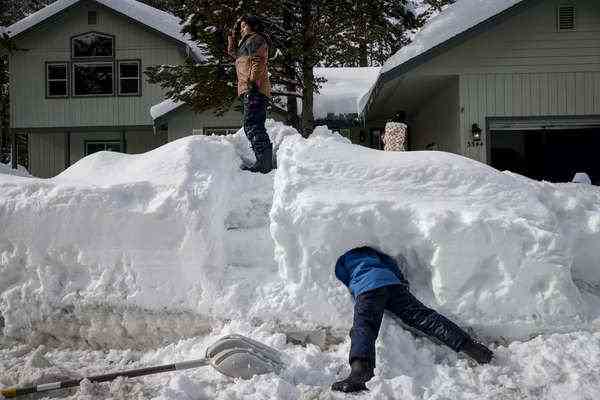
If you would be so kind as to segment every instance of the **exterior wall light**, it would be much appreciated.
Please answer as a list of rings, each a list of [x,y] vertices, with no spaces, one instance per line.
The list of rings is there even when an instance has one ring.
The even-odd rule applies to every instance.
[[[472,124],[471,132],[472,134],[472,139],[474,142],[478,142],[481,141],[481,137],[482,129],[477,125],[479,124],[476,123]]]

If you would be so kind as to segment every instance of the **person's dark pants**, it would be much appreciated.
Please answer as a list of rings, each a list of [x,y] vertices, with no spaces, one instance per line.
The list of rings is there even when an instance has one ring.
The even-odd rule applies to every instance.
[[[258,160],[267,149],[272,149],[272,144],[266,131],[265,124],[267,113],[267,109],[268,97],[257,91],[249,91],[242,96],[244,115],[243,125],[245,133]]]
[[[351,347],[349,359],[350,363],[355,359],[361,359],[369,361],[374,369],[375,365],[375,344],[380,328],[385,309],[389,311],[411,328],[421,332],[430,337],[436,339],[458,352],[469,336],[466,332],[442,315],[424,305],[410,293],[408,287],[404,285],[391,285],[372,290],[361,294],[356,299],[354,310],[354,321],[351,336]]]

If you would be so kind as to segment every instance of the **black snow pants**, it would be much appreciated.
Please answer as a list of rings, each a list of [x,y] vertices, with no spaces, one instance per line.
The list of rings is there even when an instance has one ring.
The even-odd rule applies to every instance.
[[[243,104],[244,116],[243,125],[245,133],[257,158],[260,159],[267,149],[272,149],[272,144],[266,131],[265,124],[267,113],[267,107],[268,97],[257,91],[250,91],[243,94],[242,100]]]
[[[369,361],[375,368],[375,344],[380,328],[385,309],[389,311],[411,328],[421,332],[430,337],[436,339],[458,352],[469,337],[467,333],[450,320],[424,305],[409,292],[408,285],[390,285],[362,293],[356,299],[354,310],[354,320],[351,335],[351,347],[349,359],[350,363],[355,359],[361,359]]]

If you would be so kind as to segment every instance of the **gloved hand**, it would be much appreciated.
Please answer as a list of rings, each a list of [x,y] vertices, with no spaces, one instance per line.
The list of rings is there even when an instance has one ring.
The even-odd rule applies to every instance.
[[[251,93],[257,93],[259,92],[258,85],[256,81],[249,81],[248,85],[250,94]]]

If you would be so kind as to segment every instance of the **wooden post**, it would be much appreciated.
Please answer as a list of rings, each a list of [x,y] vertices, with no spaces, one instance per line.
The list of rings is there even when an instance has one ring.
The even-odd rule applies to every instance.
[[[11,149],[12,147],[11,154],[11,160],[13,170],[18,168],[18,163],[17,156],[18,158],[17,152],[16,131],[15,129],[11,129]]]
[[[126,154],[127,153],[126,142],[126,133],[125,131],[121,131],[121,148],[122,152]]]
[[[70,166],[70,162],[71,138],[71,132],[66,132],[65,135],[65,169],[66,169]]]

